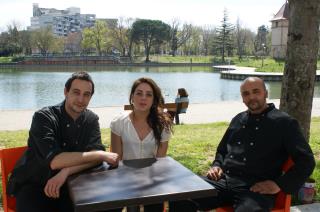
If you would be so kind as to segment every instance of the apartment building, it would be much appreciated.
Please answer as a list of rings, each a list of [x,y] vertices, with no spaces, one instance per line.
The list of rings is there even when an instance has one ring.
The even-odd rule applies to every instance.
[[[33,3],[33,15],[31,18],[31,26],[27,29],[32,30],[38,29],[42,27],[51,26],[54,34],[58,36],[67,36],[69,33],[82,31],[83,28],[94,26],[96,19],[96,14],[80,14],[80,8],[75,7],[71,7],[64,10],[58,10],[54,8],[40,8],[38,3]]]

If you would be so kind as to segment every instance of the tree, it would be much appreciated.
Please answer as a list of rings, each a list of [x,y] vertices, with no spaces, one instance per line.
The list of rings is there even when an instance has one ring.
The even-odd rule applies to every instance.
[[[54,36],[52,32],[52,28],[49,26],[47,26],[33,31],[32,36],[32,40],[33,46],[34,46],[39,49],[40,53],[44,56],[46,56],[52,48],[54,45],[55,40]]]
[[[181,30],[179,30],[180,23],[179,22],[176,18],[175,21],[174,19],[171,26],[170,37],[171,49],[171,53],[173,57],[175,56],[177,51],[179,47],[186,43],[187,40],[191,37],[192,33],[192,25],[190,24],[185,24],[183,25]]]
[[[245,53],[245,47],[247,34],[246,33],[247,31],[242,27],[240,19],[238,17],[236,25],[236,40],[237,54],[240,61],[241,61],[243,56]]]
[[[98,20],[93,27],[89,28],[85,28],[83,31],[83,37],[82,46],[85,50],[92,49],[96,49],[98,55],[101,56],[103,52],[106,52],[111,45],[109,41],[108,39],[107,41],[107,29],[106,22],[101,20]]]
[[[8,48],[7,43],[8,45],[9,35],[7,32],[3,32],[2,34],[1,32],[0,39],[0,56],[8,56],[12,55],[12,54]]]
[[[216,31],[216,29],[212,27],[208,26],[204,26],[203,28],[202,26],[202,32],[201,30],[202,38],[202,48],[201,52],[206,56],[209,54],[210,50],[210,46],[213,41]]]
[[[17,23],[13,21],[12,24],[8,25],[7,28],[8,35],[7,40],[5,46],[7,47],[5,47],[10,53],[11,56],[21,53],[23,49],[22,49],[20,32],[19,32],[18,28],[18,24]]]
[[[309,141],[309,136],[312,106],[317,63],[317,54],[319,46],[319,25],[320,7],[319,0],[306,0],[302,1],[298,0],[289,0],[289,19],[288,38],[286,58],[287,59],[284,71],[284,75],[282,83],[282,87],[280,105],[280,109],[288,113],[298,120],[303,131],[305,138]]]
[[[166,41],[170,40],[170,26],[158,20],[151,20],[142,19],[135,21],[132,26],[131,37],[132,41],[137,42],[142,41],[144,45],[146,58],[144,62],[150,62],[149,58],[150,50],[152,46],[161,44]]]
[[[190,38],[183,44],[182,49],[184,54],[187,55],[199,55],[201,51],[202,41],[201,37],[202,29],[199,27],[194,27],[193,25],[192,30],[192,32]]]
[[[264,53],[267,43],[267,36],[269,31],[265,25],[263,25],[259,27],[258,28],[257,36],[256,36],[254,44],[255,48],[255,52],[261,52],[260,54]]]
[[[222,21],[222,25],[218,28],[217,27],[217,32],[218,34],[216,38],[216,45],[219,50],[220,50],[222,58],[222,62],[225,63],[225,54],[226,50],[229,56],[232,51],[233,47],[233,41],[232,34],[234,30],[234,26],[230,23],[228,21],[228,16],[227,11],[228,10],[224,9],[224,16]]]
[[[110,29],[110,33],[114,40],[114,42],[117,47],[121,52],[122,56],[126,56],[126,52],[129,57],[131,52],[129,51],[130,47],[130,31],[132,24],[133,20],[134,19],[130,18],[125,19],[121,17],[118,20],[117,25]]]
[[[76,54],[80,52],[81,50],[81,46],[82,36],[81,32],[72,32],[74,33],[69,33],[67,37],[64,40],[64,52],[67,53]]]
[[[23,49],[23,53],[26,55],[31,55],[32,53],[32,32],[27,30],[22,30],[24,31],[20,31],[21,45]]]

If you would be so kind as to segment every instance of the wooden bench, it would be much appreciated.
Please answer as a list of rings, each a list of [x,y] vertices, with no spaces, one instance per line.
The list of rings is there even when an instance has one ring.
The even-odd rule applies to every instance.
[[[175,122],[177,124],[179,124],[179,116],[181,109],[187,109],[189,104],[189,102],[182,102],[180,103],[165,103],[163,108],[170,114],[174,114]],[[124,105],[124,110],[133,110],[132,105]]]

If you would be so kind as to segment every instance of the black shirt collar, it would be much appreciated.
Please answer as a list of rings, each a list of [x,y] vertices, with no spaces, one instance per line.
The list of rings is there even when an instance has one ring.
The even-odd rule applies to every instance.
[[[73,122],[77,123],[81,123],[84,119],[86,109],[84,110],[76,120],[72,120],[74,119],[69,115],[65,109],[65,100],[60,104],[60,108],[62,115],[62,117],[67,121],[72,123]]]
[[[249,111],[249,109],[247,112],[250,117],[258,117],[265,116],[266,114],[274,109],[275,109],[275,105],[273,103],[269,103],[267,104],[268,106],[265,110],[258,114],[251,114]]]

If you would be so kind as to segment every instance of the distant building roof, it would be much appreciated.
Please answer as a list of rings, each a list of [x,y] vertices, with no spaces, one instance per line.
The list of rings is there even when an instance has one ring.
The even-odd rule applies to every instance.
[[[281,20],[285,20],[289,19],[289,5],[287,0],[285,3],[276,14],[272,20],[271,21]]]

